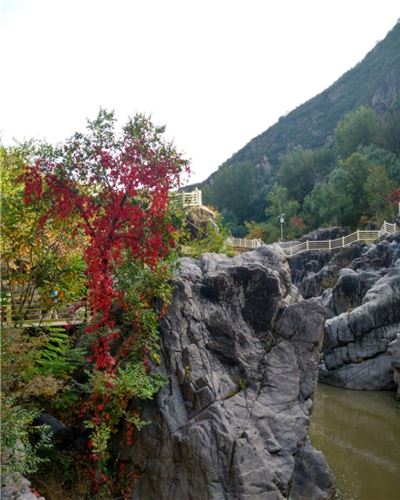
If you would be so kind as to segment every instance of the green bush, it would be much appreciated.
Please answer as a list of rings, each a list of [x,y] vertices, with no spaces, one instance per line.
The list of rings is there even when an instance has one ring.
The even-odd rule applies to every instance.
[[[39,416],[40,412],[36,410],[31,410],[15,404],[14,399],[10,397],[2,396],[2,416],[1,423],[2,445],[2,463],[1,467],[2,473],[17,472],[24,474],[31,474],[36,472],[40,464],[49,460],[40,454],[52,448],[51,439],[52,434],[49,426],[45,425],[38,426],[34,424],[34,420]]]

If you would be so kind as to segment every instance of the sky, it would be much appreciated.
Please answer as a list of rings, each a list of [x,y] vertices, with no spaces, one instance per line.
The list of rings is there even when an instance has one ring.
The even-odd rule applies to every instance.
[[[0,0],[0,55],[2,73],[0,79],[0,134],[3,144],[10,145],[16,140],[35,138],[58,142],[85,128],[86,118],[95,118],[101,106],[114,111],[121,125],[137,112],[151,115],[154,123],[167,126],[167,136],[192,163],[191,183],[203,180],[250,140],[276,122],[279,118],[326,88],[357,63],[384,37],[400,17],[400,0],[4,0]]]

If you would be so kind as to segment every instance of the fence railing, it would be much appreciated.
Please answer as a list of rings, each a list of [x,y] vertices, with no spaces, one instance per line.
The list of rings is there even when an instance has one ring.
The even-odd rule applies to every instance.
[[[29,305],[21,305],[21,299],[19,294],[12,294],[8,292],[3,292],[1,296],[1,324],[8,327],[36,327],[57,326],[64,326],[67,324],[75,325],[85,323],[90,321],[91,313],[85,301],[73,304],[63,303],[48,307],[41,305],[38,295]]]
[[[178,203],[185,207],[196,206],[202,206],[202,191],[196,188],[193,192],[181,192],[171,193],[172,199],[173,197],[174,202]]]
[[[262,240],[258,239],[250,239],[242,238],[228,237],[225,243],[229,246],[240,248],[251,248],[249,249],[256,248],[264,244]]]
[[[346,247],[356,242],[360,241],[370,243],[378,239],[385,234],[390,234],[400,230],[396,225],[385,221],[379,230],[358,230],[348,235],[339,238],[327,240],[309,240],[293,245],[289,243],[278,243],[285,254],[291,257],[300,253],[313,250],[328,251]],[[252,249],[265,244],[259,239],[255,239],[237,238],[229,237],[226,241],[226,245],[241,249]]]

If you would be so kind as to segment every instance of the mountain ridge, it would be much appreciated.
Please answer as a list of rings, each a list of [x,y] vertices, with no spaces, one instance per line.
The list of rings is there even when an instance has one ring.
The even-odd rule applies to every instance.
[[[249,161],[253,167],[257,167],[263,174],[274,175],[285,153],[300,147],[314,149],[333,142],[333,136],[336,125],[345,115],[363,105],[371,106],[379,114],[384,114],[394,105],[400,94],[400,19],[382,41],[378,42],[359,63],[345,73],[326,89],[297,107],[281,118],[273,125],[248,142],[245,146],[235,153],[204,181],[195,185],[205,189],[205,202],[215,205],[220,209],[224,209],[207,189],[222,172],[221,167],[233,167]],[[264,175],[260,175],[260,182],[265,182]]]

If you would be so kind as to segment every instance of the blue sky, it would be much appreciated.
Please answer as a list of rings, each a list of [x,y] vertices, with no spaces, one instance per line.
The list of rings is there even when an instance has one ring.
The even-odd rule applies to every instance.
[[[94,117],[100,106],[115,110],[122,122],[137,111],[151,114],[155,123],[166,124],[169,136],[192,161],[193,181],[203,180],[234,153],[292,109],[320,92],[363,58],[394,25],[400,16],[400,6],[397,0],[201,0],[0,0],[0,50],[2,65],[0,84],[0,133],[5,144],[11,144],[14,139],[37,137],[56,142],[83,128],[87,117]]]

